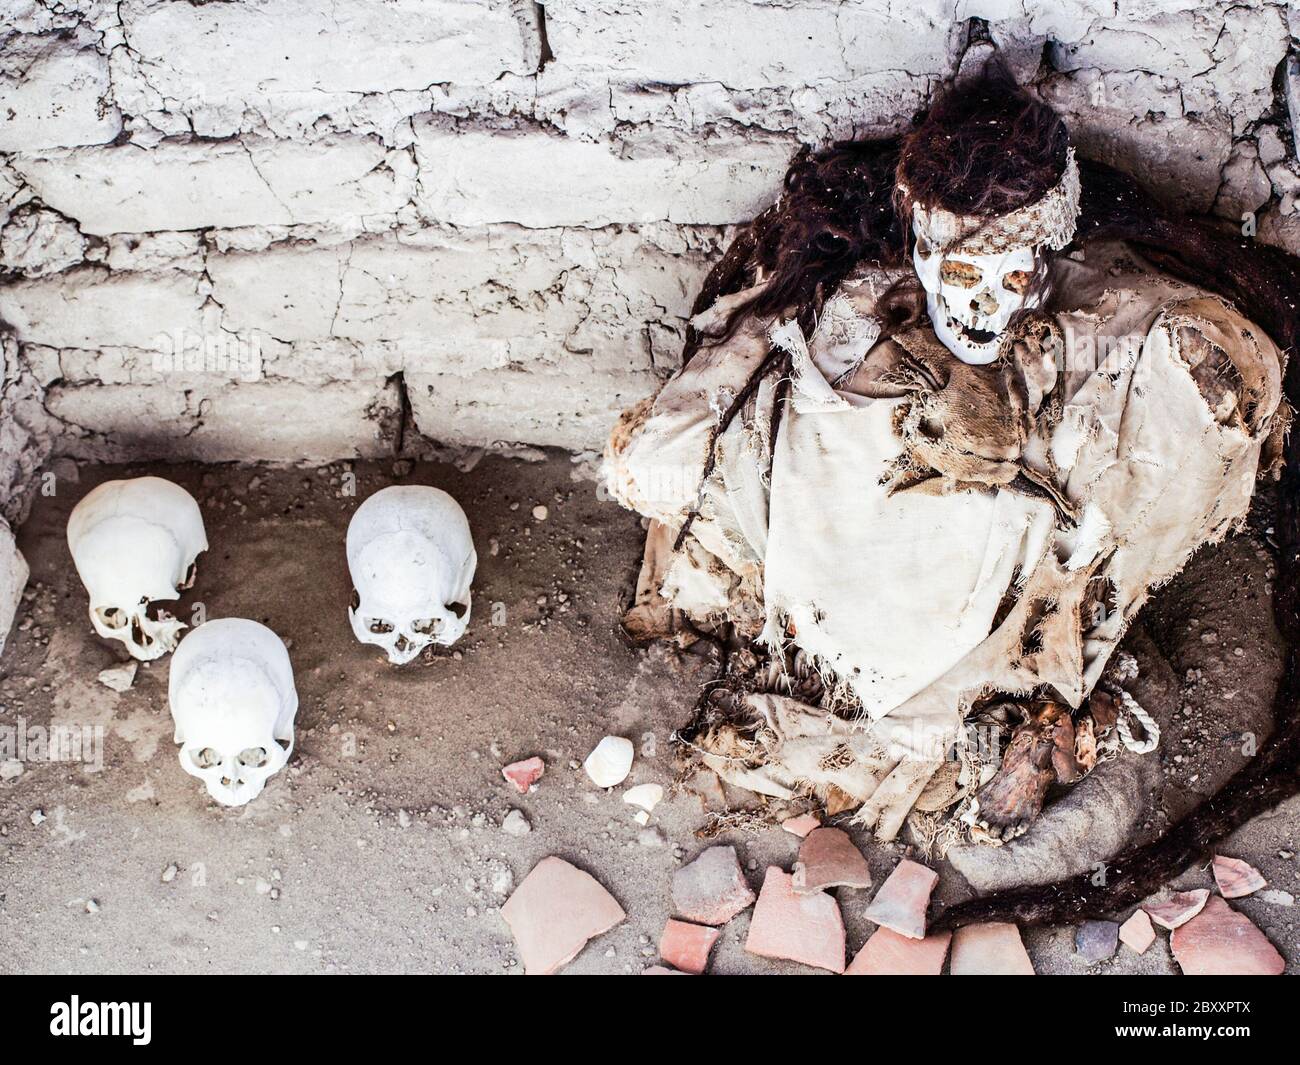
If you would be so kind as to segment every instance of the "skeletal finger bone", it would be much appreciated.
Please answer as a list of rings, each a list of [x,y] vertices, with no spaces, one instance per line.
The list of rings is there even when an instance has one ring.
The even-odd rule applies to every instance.
[[[468,521],[461,507],[448,493],[430,486],[390,486],[369,497],[357,510],[348,526],[347,559],[356,595],[356,605],[348,612],[354,633],[361,642],[382,647],[393,664],[408,663],[430,644],[451,645],[462,636],[470,621],[470,591],[477,560]]]
[[[159,477],[106,481],[87,494],[72,511],[67,526],[67,540],[78,573],[89,594],[91,623],[102,637],[121,641],[137,660],[153,660],[173,650],[184,624],[162,610],[155,619],[147,614],[151,602],[176,600],[193,582],[196,557],[208,547],[201,513],[195,500],[184,488]]]
[[[282,640],[271,629],[254,621],[234,618],[208,621],[182,639],[172,659],[169,682],[169,703],[175,726],[174,742],[180,744],[179,761],[185,772],[204,781],[210,797],[224,806],[241,806],[260,795],[267,780],[285,765],[293,749],[293,728],[298,702],[289,655]]]

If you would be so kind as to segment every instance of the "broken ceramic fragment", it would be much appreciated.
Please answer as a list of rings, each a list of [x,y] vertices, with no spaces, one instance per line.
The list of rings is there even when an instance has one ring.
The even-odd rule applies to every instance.
[[[715,926],[726,923],[755,901],[755,896],[746,881],[734,848],[730,846],[716,846],[705,849],[694,861],[677,870],[673,877],[672,896],[676,912],[691,921]]]
[[[1268,882],[1257,869],[1248,863],[1239,859],[1217,855],[1213,858],[1213,873],[1221,894],[1226,899],[1238,898],[1250,895],[1266,886]]]
[[[1171,940],[1172,953],[1185,975],[1281,975],[1285,967],[1285,960],[1264,934],[1245,915],[1234,910],[1218,896],[1210,896],[1201,912],[1174,931]]]
[[[939,876],[928,867],[905,858],[891,873],[873,899],[864,914],[868,920],[914,939],[924,938],[926,930],[926,913],[930,896]]]
[[[800,847],[798,860],[793,869],[793,882],[795,890],[802,893],[809,893],[832,887],[869,888],[872,884],[869,868],[865,859],[846,832],[837,828],[817,828],[807,835]]]
[[[1150,917],[1144,910],[1138,909],[1121,926],[1119,930],[1119,939],[1139,954],[1144,954],[1155,940],[1156,936]]]
[[[900,935],[891,929],[880,927],[867,941],[846,970],[845,975],[940,975],[952,937],[952,932],[939,932],[919,940]]]
[[[625,919],[626,914],[615,898],[590,875],[560,858],[552,856],[543,859],[535,866],[502,907],[500,913],[512,932],[527,974],[552,974],[575,958],[589,940],[610,930]]]
[[[1143,908],[1157,925],[1170,930],[1176,929],[1197,915],[1203,909],[1210,894],[1209,889],[1195,889],[1190,891],[1175,893],[1152,904],[1144,905]]]
[[[541,757],[535,756],[530,758],[514,762],[502,768],[502,776],[517,789],[520,794],[526,794],[543,776],[545,769],[545,764]]]
[[[818,817],[810,812],[796,817],[790,818],[782,822],[781,827],[786,831],[801,838],[805,837],[811,832],[819,827],[821,823]]]
[[[952,944],[952,957],[950,971],[952,975],[1034,975],[1034,970],[1016,924],[992,921],[991,923],[964,926],[955,932]]]
[[[837,901],[828,893],[799,894],[794,889],[791,877],[778,867],[768,866],[747,936],[744,950],[763,957],[793,961],[838,973],[845,970],[845,930]]]
[[[699,975],[706,970],[710,951],[721,933],[719,929],[703,925],[694,924],[670,918],[666,923],[659,945],[660,956],[664,963],[681,972]]]

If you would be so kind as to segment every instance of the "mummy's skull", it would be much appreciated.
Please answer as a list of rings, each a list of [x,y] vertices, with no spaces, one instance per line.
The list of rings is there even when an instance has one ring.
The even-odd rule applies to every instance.
[[[74,508],[68,520],[67,538],[77,571],[89,594],[91,624],[102,637],[121,641],[137,660],[153,660],[174,649],[183,624],[161,609],[153,619],[147,613],[150,602],[174,600],[193,583],[196,557],[208,547],[201,512],[193,497],[178,485],[155,476],[105,482],[88,493]]]
[[[181,641],[170,664],[169,703],[175,726],[174,742],[180,744],[179,761],[185,772],[204,781],[210,797],[224,806],[240,806],[259,796],[268,778],[284,767],[293,748],[293,728],[298,702],[289,656],[282,640],[266,626],[246,619],[216,619],[199,626]]]
[[[927,307],[937,338],[964,363],[979,365],[987,364],[997,357],[1009,320],[1016,311],[1033,305],[1029,292],[1036,266],[1035,250],[1027,245],[992,254],[970,254],[954,251],[942,254],[928,242],[917,224],[913,260],[916,271],[927,294]]]
[[[393,664],[408,663],[430,644],[451,645],[464,633],[470,618],[470,589],[477,561],[467,518],[455,500],[446,492],[429,486],[390,486],[369,497],[357,510],[348,526],[347,558],[357,600],[348,613],[355,634],[360,642],[382,646]]]

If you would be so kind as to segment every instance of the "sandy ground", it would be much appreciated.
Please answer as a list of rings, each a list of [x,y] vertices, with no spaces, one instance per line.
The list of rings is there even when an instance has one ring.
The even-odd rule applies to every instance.
[[[637,518],[599,500],[566,456],[536,464],[489,457],[466,474],[446,465],[328,467],[317,470],[172,467],[86,468],[38,503],[18,537],[34,577],[0,666],[0,723],[101,725],[106,735],[102,768],[32,762],[0,788],[0,972],[522,972],[498,907],[539,858],[558,854],[594,874],[624,904],[629,920],[587,947],[568,972],[636,973],[656,960],[673,870],[707,845],[694,835],[708,815],[699,796],[672,790],[643,830],[620,795],[596,790],[578,763],[607,732],[633,737],[640,751],[628,784],[674,780],[669,740],[713,668],[704,658],[625,646],[614,626],[635,575],[642,536]],[[289,642],[300,698],[296,753],[259,799],[238,811],[219,808],[177,764],[166,700],[168,660],[141,667],[131,690],[117,694],[95,678],[127,655],[93,634],[63,536],[74,503],[101,480],[152,472],[176,479],[200,499],[211,545],[176,613],[250,617],[268,624]],[[1223,701],[1245,674],[1267,688],[1267,670],[1252,665],[1275,638],[1266,622],[1268,562],[1258,532],[1207,553],[1161,597],[1152,632],[1179,676],[1182,723],[1159,751],[1171,788],[1152,798],[1150,827],[1156,830],[1194,792],[1231,773],[1241,713],[1259,713],[1250,691]],[[433,483],[454,493],[468,512],[480,556],[472,625],[462,642],[399,669],[354,640],[345,615],[350,592],[343,547],[348,519],[360,500],[389,483]],[[1222,850],[1260,866],[1275,888],[1300,895],[1299,845],[1300,805],[1293,801],[1248,826]],[[756,888],[768,863],[791,866],[798,840],[779,829],[720,837],[736,844]],[[1300,928],[1295,909],[1254,898],[1239,903],[1300,971]],[[715,973],[810,971],[753,958],[742,950],[748,914],[728,925],[713,955]],[[1081,972],[1069,929],[1033,931],[1026,938],[1039,972]],[[520,797],[499,776],[502,764],[537,753],[548,765],[538,791]],[[1141,959],[1124,948],[1101,972],[1175,972],[1163,937]],[[872,930],[862,915],[869,892],[839,892],[852,953]],[[857,837],[879,881],[907,850]],[[517,807],[534,826],[522,839],[503,834],[500,822]],[[961,897],[965,882],[942,865],[941,898]],[[1229,612],[1212,641],[1200,639],[1214,610]],[[1208,872],[1196,867],[1179,883],[1208,886]]]

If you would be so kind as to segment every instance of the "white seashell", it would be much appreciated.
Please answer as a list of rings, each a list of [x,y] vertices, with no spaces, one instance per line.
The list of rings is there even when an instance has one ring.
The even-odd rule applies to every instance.
[[[636,786],[629,789],[623,795],[624,802],[640,807],[647,812],[651,812],[664,796],[664,788],[655,782]]]
[[[584,768],[588,776],[598,787],[605,788],[617,786],[627,777],[632,765],[634,754],[634,748],[632,742],[624,737],[606,736],[588,756],[584,763]]]

